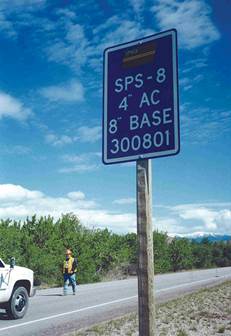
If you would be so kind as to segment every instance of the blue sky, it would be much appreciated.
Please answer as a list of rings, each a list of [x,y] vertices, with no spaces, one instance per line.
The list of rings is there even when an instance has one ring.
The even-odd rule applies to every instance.
[[[104,166],[101,161],[102,123],[102,79],[103,51],[106,47],[144,37],[167,29],[176,28],[178,32],[180,101],[181,151],[177,156],[153,160],[153,221],[155,228],[172,233],[210,232],[219,233],[231,233],[231,175],[230,171],[231,89],[230,45],[231,23],[230,18],[231,6],[230,1],[222,0],[172,0],[86,1],[11,0],[11,6],[7,0],[0,0],[0,32],[1,36],[0,69],[0,217],[22,219],[34,213],[42,215],[52,214],[56,219],[61,213],[75,212],[86,226],[105,227],[117,232],[136,231],[135,178],[135,163]]]

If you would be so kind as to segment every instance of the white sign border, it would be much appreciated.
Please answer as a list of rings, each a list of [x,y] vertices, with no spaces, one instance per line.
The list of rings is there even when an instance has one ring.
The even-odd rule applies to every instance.
[[[107,48],[104,53],[104,77],[103,100],[103,163],[108,164],[128,162],[137,160],[141,159],[145,159],[163,157],[172,155],[176,155],[180,151],[180,147],[179,122],[179,104],[178,89],[177,60],[177,32],[174,28],[160,33],[137,40],[122,44],[112,47]],[[170,35],[172,36],[173,76],[173,90],[174,122],[175,148],[170,150],[163,151],[154,153],[148,153],[146,154],[129,156],[110,159],[107,158],[107,115],[108,114],[107,107],[108,99],[107,101],[108,93],[108,54],[113,51],[126,48],[127,47],[135,45],[138,43],[143,44],[141,43],[151,41]]]

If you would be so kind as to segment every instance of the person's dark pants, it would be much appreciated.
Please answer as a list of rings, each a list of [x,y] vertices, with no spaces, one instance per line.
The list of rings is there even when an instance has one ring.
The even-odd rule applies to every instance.
[[[69,274],[65,273],[64,276],[64,285],[63,289],[64,295],[67,295],[68,291],[68,284],[70,283],[72,287],[73,293],[74,295],[76,291],[76,277],[75,273]]]

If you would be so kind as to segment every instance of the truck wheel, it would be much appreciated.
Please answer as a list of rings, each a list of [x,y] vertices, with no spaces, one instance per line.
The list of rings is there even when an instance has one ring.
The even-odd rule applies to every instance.
[[[27,290],[23,287],[19,287],[15,288],[13,293],[6,309],[6,311],[10,318],[15,319],[19,319],[24,317],[28,308],[29,301],[28,294]]]

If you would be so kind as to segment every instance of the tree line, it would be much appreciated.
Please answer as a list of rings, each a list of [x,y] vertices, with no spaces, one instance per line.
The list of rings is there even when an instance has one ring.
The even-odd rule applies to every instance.
[[[51,216],[38,218],[34,216],[23,221],[8,220],[0,220],[0,256],[6,263],[11,256],[15,256],[17,264],[33,269],[35,274],[35,278],[45,284],[52,285],[60,285],[62,282],[62,265],[66,248],[72,248],[74,254],[78,260],[78,282],[83,283],[100,281],[110,272],[119,272],[125,276],[135,272],[137,261],[137,237],[135,233],[119,234],[111,232],[107,229],[90,229],[83,226],[75,214],[67,214],[55,221]],[[201,243],[187,239],[170,238],[166,233],[156,231],[153,233],[155,273],[159,273],[174,272],[182,270],[216,267],[231,266],[231,244],[223,242],[210,242],[205,238]]]

